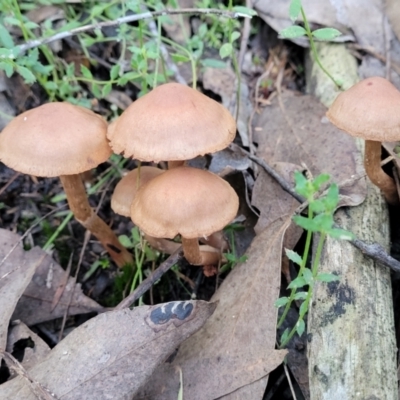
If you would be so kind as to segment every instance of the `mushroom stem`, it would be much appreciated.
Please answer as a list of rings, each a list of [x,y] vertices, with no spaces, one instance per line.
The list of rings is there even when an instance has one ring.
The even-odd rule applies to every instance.
[[[98,239],[102,244],[116,264],[121,267],[128,263],[133,263],[133,259],[132,256],[125,247],[120,244],[118,238],[108,225],[96,214],[90,206],[84,185],[80,175],[76,174],[74,175],[61,175],[60,179],[67,197],[68,204],[76,219]]]
[[[193,239],[189,239],[181,237],[184,255],[186,259],[190,264],[195,265],[208,265],[217,264],[222,258],[221,254],[218,250],[213,248],[210,246],[200,246],[197,238]]]
[[[395,205],[399,203],[399,198],[396,185],[393,179],[384,172],[381,167],[381,142],[377,141],[367,140],[365,142],[365,149],[364,164],[367,175],[372,182],[374,184],[381,189],[386,200],[390,204]]]

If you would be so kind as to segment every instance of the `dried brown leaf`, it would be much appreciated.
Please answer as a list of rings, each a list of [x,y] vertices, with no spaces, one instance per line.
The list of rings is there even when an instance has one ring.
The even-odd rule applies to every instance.
[[[200,328],[215,309],[215,304],[199,301],[167,303],[151,307],[146,306],[103,313],[78,327],[56,346],[44,360],[28,371],[30,378],[51,390],[59,398],[65,400],[74,400],[78,399],[93,400],[111,398],[115,400],[132,398],[143,381],[149,377],[156,366],[161,362],[184,340]],[[0,399],[14,399],[35,400],[35,397],[20,376],[0,386]]]
[[[201,330],[183,343],[171,365],[166,364],[158,368],[135,399],[152,399],[175,400],[180,376],[175,372],[180,367],[183,374],[183,397],[193,400],[215,399],[224,396],[228,398],[255,399],[261,398],[267,382],[268,374],[280,364],[287,351],[275,351],[276,325],[277,310],[273,304],[279,295],[280,277],[280,268],[283,237],[291,218],[285,217],[275,221],[258,236],[254,240],[248,252],[248,261],[235,267],[228,276],[212,299],[220,301],[216,310]]]
[[[20,244],[10,254],[10,251],[13,247],[20,240],[20,236],[4,229],[0,229],[0,300],[1,304],[0,311],[0,349],[5,349],[7,340],[8,325],[17,303],[33,276],[34,272],[38,265],[44,261],[43,253],[39,248],[35,248],[26,253]]]
[[[14,321],[9,329],[6,351],[11,354],[15,349],[16,343],[22,340],[30,341],[31,343],[24,349],[23,358],[20,362],[25,369],[29,369],[43,359],[48,355],[50,351],[50,347],[35,333],[28,328],[25,324],[20,321]]]
[[[44,256],[43,262],[37,268],[32,280],[27,287],[16,307],[12,318],[22,320],[26,325],[31,325],[61,317],[62,317],[68,308],[68,315],[73,315],[87,313],[94,311],[100,312],[104,309],[96,302],[83,294],[79,282],[76,286],[72,277],[68,277],[68,283],[65,285],[65,272],[49,255],[39,249]],[[53,302],[59,287],[60,287],[66,285],[55,307],[53,307]]]

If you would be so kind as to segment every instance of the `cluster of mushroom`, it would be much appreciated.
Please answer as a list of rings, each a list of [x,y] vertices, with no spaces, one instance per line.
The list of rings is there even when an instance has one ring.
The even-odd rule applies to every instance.
[[[400,140],[400,91],[386,79],[379,77],[370,77],[359,82],[338,96],[327,113],[327,117],[335,126],[351,135],[365,140],[365,147],[364,164],[367,175],[374,184],[381,189],[388,203],[393,204],[399,204],[399,194],[394,180],[381,169],[381,142],[394,142]]]
[[[167,160],[169,169],[165,171],[152,167],[142,167],[129,173],[117,186],[112,199],[112,207],[115,212],[131,217],[133,221],[145,234],[150,243],[170,253],[176,249],[177,244],[168,240],[180,235],[185,257],[192,265],[202,265],[215,264],[221,257],[220,250],[209,246],[200,246],[198,239],[212,235],[219,231],[235,217],[239,203],[236,193],[228,183],[216,175],[206,171],[186,166],[184,162],[195,157],[223,149],[233,140],[236,132],[236,123],[228,111],[220,104],[197,91],[186,86],[175,83],[168,83],[160,86],[136,101],[115,121],[109,127],[108,136],[113,152],[142,161],[156,163]]]

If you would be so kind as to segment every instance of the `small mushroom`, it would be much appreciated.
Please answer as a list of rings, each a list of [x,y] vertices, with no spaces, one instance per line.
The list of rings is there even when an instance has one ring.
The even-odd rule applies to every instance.
[[[132,256],[119,242],[115,234],[111,229],[90,207],[80,173],[94,168],[101,163],[107,160],[111,153],[106,137],[107,124],[103,118],[87,109],[67,103],[57,102],[46,104],[21,114],[10,122],[3,130],[0,135],[0,160],[9,167],[26,174],[43,177],[52,177],[59,176],[65,191],[69,206],[78,221],[100,241],[119,267],[132,262]]]
[[[206,252],[202,252],[198,242],[199,237],[206,236],[220,230],[234,218],[237,212],[239,204],[238,197],[233,189],[227,182],[210,172],[184,166],[171,169],[156,177],[140,188],[133,201],[131,208],[131,217],[133,221],[142,230],[149,235],[158,238],[174,238],[177,234],[181,235],[183,248],[186,259],[193,265],[201,265],[212,264]]]
[[[326,115],[335,126],[353,136],[365,139],[365,147],[364,164],[367,175],[374,184],[381,189],[389,204],[398,204],[399,200],[396,185],[393,179],[383,171],[380,164],[381,160],[381,142],[391,142],[400,140],[400,92],[386,79],[379,77],[372,77],[361,81],[339,95],[329,109]]]
[[[130,209],[134,198],[139,188],[157,176],[163,173],[164,171],[158,168],[149,166],[142,166],[131,171],[120,180],[116,186],[111,199],[111,207],[114,212],[125,217],[130,217]],[[182,244],[161,238],[155,238],[149,235],[145,234],[143,235],[151,247],[163,253],[170,254],[174,253]]]
[[[115,122],[110,125],[108,135],[112,149],[115,153],[143,161],[155,162],[168,161],[170,167],[182,165],[185,161],[201,155],[215,152],[224,148],[234,139],[236,132],[236,123],[229,111],[220,104],[201,93],[189,87],[176,83],[170,83],[159,86],[130,105]]]

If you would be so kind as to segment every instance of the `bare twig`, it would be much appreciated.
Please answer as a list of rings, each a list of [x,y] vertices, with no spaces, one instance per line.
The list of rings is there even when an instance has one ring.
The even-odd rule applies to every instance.
[[[238,18],[252,18],[247,14],[237,12],[233,12],[215,9],[184,8],[186,9],[166,9],[161,11],[147,12],[125,16],[111,21],[105,21],[88,25],[86,25],[64,32],[60,32],[50,37],[33,40],[15,47],[19,55],[28,50],[34,48],[59,40],[74,36],[80,33],[112,26],[120,25],[124,23],[128,23],[137,21],[147,19],[170,15],[183,14],[214,14],[222,17],[235,19]]]
[[[387,267],[391,268],[392,270],[400,272],[400,262],[389,255],[383,247],[376,243],[368,244],[359,239],[355,239],[349,241],[353,246],[359,249],[362,253]],[[304,203],[304,199],[295,192],[292,186],[261,158],[253,155],[236,145],[231,144],[230,147],[232,151],[236,152],[240,151],[245,154],[253,161],[259,165],[273,178],[279,183],[284,190],[290,194],[301,203]],[[334,227],[341,229],[341,227],[335,224]]]
[[[168,258],[150,275],[146,279],[128,296],[120,303],[115,307],[115,310],[118,310],[129,307],[132,304],[143,295],[146,291],[150,289],[154,283],[160,279],[171,267],[180,262],[183,258],[182,248],[181,247]]]
[[[283,363],[284,370],[288,381],[292,396],[294,400],[298,400],[297,399],[292,383],[288,368],[286,363]]]
[[[0,190],[0,195],[3,194],[6,189],[22,174],[20,172],[16,172],[8,181]]]

